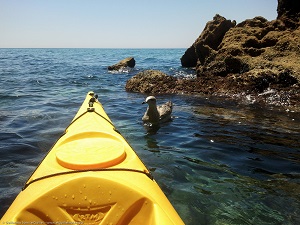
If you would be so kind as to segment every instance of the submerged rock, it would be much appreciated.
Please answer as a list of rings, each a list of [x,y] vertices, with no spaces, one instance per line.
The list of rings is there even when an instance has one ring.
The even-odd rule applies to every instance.
[[[108,66],[108,70],[119,70],[126,67],[134,68],[135,64],[135,59],[133,57],[129,57],[127,58],[126,58],[111,66]]]

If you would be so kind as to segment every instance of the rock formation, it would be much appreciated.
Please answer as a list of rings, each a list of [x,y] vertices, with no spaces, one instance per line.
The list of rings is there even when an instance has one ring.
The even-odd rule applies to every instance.
[[[245,96],[252,95],[257,99],[268,101],[267,96],[263,93],[272,93],[274,98],[280,99],[283,105],[299,105],[300,99],[300,1],[278,0],[278,16],[276,20],[268,21],[265,18],[258,16],[252,19],[248,19],[238,24],[234,21],[231,21],[217,14],[213,19],[207,23],[203,31],[190,48],[187,49],[181,59],[181,63],[183,67],[191,67],[195,68],[197,77],[194,79],[176,78],[165,75],[164,76],[140,75],[127,82],[126,89],[130,91],[152,93],[203,93],[216,95],[237,96]]]
[[[208,22],[205,28],[199,37],[181,58],[182,67],[195,67],[197,76],[196,83],[202,86],[195,88],[206,93],[234,94],[242,92],[246,94],[258,94],[269,89],[274,89],[279,93],[283,93],[290,96],[295,99],[300,96],[299,84],[300,80],[300,29],[299,25],[300,11],[300,1],[278,0],[278,16],[276,20],[268,21],[264,18],[259,16],[252,19],[248,19],[236,25],[234,21],[229,21],[217,14],[212,21]]]
[[[295,71],[299,74],[300,70],[298,63],[300,55],[298,43],[300,43],[299,29],[294,30],[286,29],[283,23],[278,20],[269,22],[262,17],[255,17],[255,18],[247,20],[237,25],[226,32],[217,50],[213,50],[208,47],[204,50],[206,56],[203,60],[203,53],[200,57],[198,52],[203,52],[203,48],[204,47],[196,49],[198,60],[196,67],[197,75],[198,77],[209,76],[223,76],[223,77],[234,74],[242,78],[244,74],[251,75],[257,74],[257,72],[266,71],[271,71],[275,74],[278,74],[282,71],[287,69],[291,71]]]
[[[135,59],[133,57],[129,57],[127,58],[126,58],[111,66],[108,66],[108,70],[119,70],[126,67],[134,68],[135,64]]]
[[[231,28],[235,26],[235,21],[226,20],[225,18],[217,14],[213,19],[213,20],[207,23],[203,31],[192,46],[187,50],[181,59],[182,66],[187,67],[195,67],[200,60],[200,63],[204,62],[206,57],[211,53],[209,52],[216,50],[221,42],[226,32]]]
[[[278,0],[278,4],[277,11],[278,14],[277,19],[278,19],[284,22],[287,27],[295,28],[299,25],[300,11],[300,3],[299,1],[287,0]]]
[[[147,70],[141,72],[137,74],[127,81],[125,88],[128,91],[132,92],[151,93],[170,93],[175,87],[175,82],[177,79],[162,72],[157,70]]]

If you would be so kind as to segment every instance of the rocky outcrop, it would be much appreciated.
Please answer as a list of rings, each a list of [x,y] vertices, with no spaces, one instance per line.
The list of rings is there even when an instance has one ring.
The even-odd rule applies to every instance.
[[[181,59],[182,66],[187,67],[195,67],[199,61],[203,64],[205,60],[210,53],[211,52],[217,49],[219,45],[222,41],[225,34],[229,29],[235,26],[235,21],[226,20],[225,18],[217,14],[213,19],[213,20],[208,22],[205,27],[203,31],[192,46],[185,52]]]
[[[253,96],[258,101],[272,102],[270,99],[277,99],[281,105],[300,105],[300,28],[299,23],[300,1],[278,0],[278,19],[269,21],[260,16],[248,19],[238,24],[234,21],[228,20],[220,15],[216,15],[213,20],[208,22],[203,31],[190,48],[187,49],[181,59],[181,63],[183,67],[191,67],[195,68],[197,77],[192,79],[180,78],[175,78],[167,75],[159,76],[154,78],[150,75],[138,75],[127,83],[126,88],[129,91],[149,93],[202,93],[214,95],[237,96]]]
[[[175,88],[176,82],[177,79],[162,72],[157,70],[147,70],[141,72],[137,74],[127,81],[126,85],[125,87],[126,91],[134,92],[147,93],[173,93],[173,89]]]
[[[196,52],[195,46],[193,44],[191,47],[186,50],[184,54],[181,58],[181,63],[183,67],[196,67],[198,59]]]
[[[295,27],[299,26],[300,10],[300,1],[286,0],[278,0],[278,4],[277,11],[278,15],[277,19],[278,19],[284,22],[286,26],[292,28],[297,28]]]
[[[256,18],[246,20],[233,27],[226,32],[217,48],[213,49],[207,45],[203,45],[201,39],[197,39],[196,43],[193,44],[197,58],[196,72],[199,79],[207,78],[215,79],[215,77],[224,77],[228,76],[238,78],[230,81],[233,89],[237,86],[249,92],[256,91],[262,91],[267,88],[274,87],[278,83],[279,77],[284,71],[289,71],[289,75],[293,81],[288,83],[291,86],[299,82],[300,78],[300,66],[298,62],[300,61],[300,29],[288,29],[281,20],[268,21],[262,17],[254,17]],[[251,78],[265,80],[269,81],[268,85],[264,85],[265,88],[254,86]],[[266,76],[271,73],[276,79],[267,79]],[[245,87],[240,87],[242,82]]]
[[[108,70],[119,70],[126,67],[134,68],[135,64],[135,59],[133,57],[130,57],[126,58],[115,64],[111,66],[108,66]]]
[[[300,81],[300,29],[299,25],[300,11],[300,1],[278,0],[278,18],[272,21],[268,21],[264,18],[259,16],[252,19],[248,19],[236,25],[234,21],[229,21],[219,15],[214,16],[213,21],[208,22],[202,33],[180,59],[183,67],[195,67],[197,76],[195,83],[200,86],[195,89],[211,94],[220,93],[231,94],[242,93],[259,95],[266,90],[273,89],[279,93],[286,93],[300,97],[299,85]]]

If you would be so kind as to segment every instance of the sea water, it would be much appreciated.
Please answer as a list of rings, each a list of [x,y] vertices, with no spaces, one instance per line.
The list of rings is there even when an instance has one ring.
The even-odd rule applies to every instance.
[[[139,93],[129,93],[125,91],[126,81],[139,72],[148,69],[160,70],[172,76],[191,78],[196,72],[181,67],[180,58],[186,49],[0,49],[0,212],[0,216],[3,215],[35,168],[74,117],[88,91],[96,92],[107,113],[117,128],[127,140],[152,172],[154,177],[186,224],[300,224],[300,114],[291,110],[265,105],[259,105],[252,101],[244,102],[202,95],[157,95],[158,103],[163,103],[169,100],[174,101],[173,120],[162,125],[158,131],[150,132],[143,126],[141,118],[146,109],[142,103],[147,95]],[[106,67],[130,56],[136,59],[136,68],[110,72]]]

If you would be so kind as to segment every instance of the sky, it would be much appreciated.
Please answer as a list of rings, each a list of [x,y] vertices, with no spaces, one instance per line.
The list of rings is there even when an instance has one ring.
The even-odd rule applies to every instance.
[[[214,15],[219,14],[227,19],[234,20],[238,23],[256,16],[262,16],[270,21],[277,18],[277,0],[4,0],[0,0],[0,48],[187,48],[192,45],[204,28],[207,22],[213,19]]]

